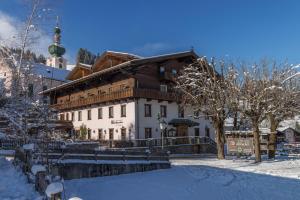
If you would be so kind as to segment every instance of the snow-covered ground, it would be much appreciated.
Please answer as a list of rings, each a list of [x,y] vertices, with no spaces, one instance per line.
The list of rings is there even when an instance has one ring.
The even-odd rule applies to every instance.
[[[127,200],[179,200],[184,199],[197,200],[201,199],[220,200],[259,200],[263,199],[282,200],[291,200],[300,199],[300,160],[285,157],[272,161],[265,161],[260,164],[254,164],[252,160],[227,160],[221,161],[214,159],[187,159],[173,160],[171,169],[107,177],[101,177],[86,179],[82,179],[65,181],[66,195],[68,198],[76,196],[86,200],[93,200],[104,199],[117,200],[122,199]]]
[[[9,160],[4,157],[0,157],[0,199],[3,200],[34,200],[38,198],[39,197],[38,193],[35,192],[34,187],[33,185],[29,184],[28,184],[26,176],[20,170],[15,168]]]

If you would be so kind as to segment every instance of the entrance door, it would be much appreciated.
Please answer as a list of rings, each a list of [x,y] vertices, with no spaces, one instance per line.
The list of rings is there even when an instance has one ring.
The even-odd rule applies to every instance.
[[[181,125],[177,127],[177,137],[180,137],[176,139],[176,144],[187,144],[188,142],[188,137],[187,139],[188,133],[188,126],[182,125]]]
[[[199,128],[194,128],[194,136],[199,137],[200,135],[200,133]]]
[[[188,126],[181,125],[177,127],[177,137],[187,137],[188,135]]]

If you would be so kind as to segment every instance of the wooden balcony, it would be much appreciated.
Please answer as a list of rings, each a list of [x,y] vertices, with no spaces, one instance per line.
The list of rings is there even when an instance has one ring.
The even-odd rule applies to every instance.
[[[127,89],[113,92],[99,95],[95,96],[91,96],[87,98],[79,99],[72,101],[65,102],[51,105],[52,108],[60,110],[65,110],[88,106],[100,103],[108,102],[113,101],[122,100],[130,98],[142,98],[160,100],[171,101],[175,101],[179,100],[178,95],[174,93],[166,92],[161,92],[157,90],[145,89],[133,88],[129,88]]]

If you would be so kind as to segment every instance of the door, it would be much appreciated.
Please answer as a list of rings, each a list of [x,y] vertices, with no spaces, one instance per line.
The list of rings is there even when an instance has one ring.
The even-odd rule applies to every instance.
[[[194,135],[195,137],[199,137],[200,135],[200,133],[199,128],[194,128]]]
[[[188,126],[181,125],[177,127],[177,137],[187,137],[188,135]]]
[[[113,146],[114,135],[113,132],[114,134],[114,129],[112,128],[113,129],[109,129],[109,143],[111,144],[109,144],[112,149]]]
[[[187,144],[188,142],[188,137],[187,139],[188,133],[188,126],[182,125],[181,125],[177,127],[177,137],[179,138],[176,138],[176,144]]]

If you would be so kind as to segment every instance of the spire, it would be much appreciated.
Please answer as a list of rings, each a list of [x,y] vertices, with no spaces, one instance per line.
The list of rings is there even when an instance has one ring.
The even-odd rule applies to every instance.
[[[50,45],[48,49],[49,53],[54,57],[61,57],[63,56],[65,52],[65,48],[60,44],[61,42],[61,30],[59,26],[59,19],[57,15],[56,23],[56,27],[54,29],[54,33],[53,44]]]
[[[61,30],[59,24],[59,18],[57,15],[56,20],[56,25],[54,29],[53,43],[48,47],[48,50],[51,56],[47,59],[47,65],[53,67],[63,69],[67,68],[66,67],[66,63],[67,63],[66,59],[63,58],[63,54],[64,55],[66,50],[65,49],[61,44]]]

